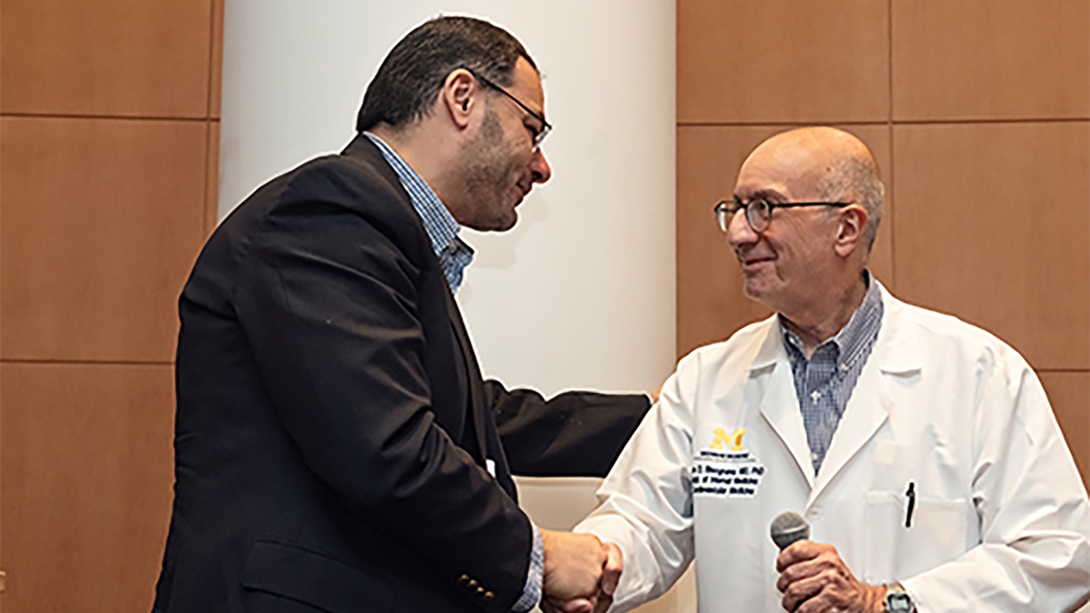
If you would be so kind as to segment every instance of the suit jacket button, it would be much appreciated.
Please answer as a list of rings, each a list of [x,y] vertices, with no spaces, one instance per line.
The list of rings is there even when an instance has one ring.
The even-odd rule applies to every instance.
[[[467,586],[470,588],[474,588],[478,586],[478,582],[476,580],[472,579],[468,581]]]
[[[484,594],[485,593],[485,589],[483,587],[479,586],[476,589],[477,594],[480,595]]]
[[[486,591],[484,595],[483,594],[483,599],[486,601],[490,601],[495,597],[494,593],[490,591]]]
[[[470,577],[466,574],[462,574],[459,578],[458,581],[462,583],[466,583],[470,581]]]

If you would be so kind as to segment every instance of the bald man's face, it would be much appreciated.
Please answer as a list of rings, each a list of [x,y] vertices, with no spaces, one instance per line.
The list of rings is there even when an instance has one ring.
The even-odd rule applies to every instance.
[[[838,230],[837,209],[830,207],[805,207],[773,210],[769,227],[759,234],[749,227],[742,212],[736,214],[728,229],[728,242],[734,251],[744,278],[744,290],[749,297],[766,306],[789,317],[800,309],[805,309],[828,285],[825,281],[829,278],[837,257],[833,249]],[[824,168],[821,152],[789,144],[770,146],[771,140],[755,150],[740,169],[734,196],[743,203],[762,198],[770,203],[810,202],[819,200],[818,181]]]

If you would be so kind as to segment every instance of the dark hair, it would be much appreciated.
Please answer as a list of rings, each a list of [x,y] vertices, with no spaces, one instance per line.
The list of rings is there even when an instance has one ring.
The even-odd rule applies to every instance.
[[[483,20],[467,17],[441,16],[420,25],[399,41],[385,58],[367,89],[357,120],[357,130],[363,132],[382,122],[396,128],[401,128],[427,115],[447,76],[455,69],[463,67],[493,82],[506,86],[512,84],[512,73],[519,57],[525,58],[536,71],[536,66],[523,45],[507,31]]]

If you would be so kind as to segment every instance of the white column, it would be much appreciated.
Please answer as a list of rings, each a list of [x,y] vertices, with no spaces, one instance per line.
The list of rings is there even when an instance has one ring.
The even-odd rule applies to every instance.
[[[520,224],[505,234],[465,233],[477,252],[458,297],[484,372],[513,386],[529,386],[548,394],[571,388],[642,392],[656,388],[673,369],[675,345],[675,4],[665,0],[554,0],[548,3],[505,0],[408,0],[382,3],[353,0],[226,0],[219,206],[221,218],[264,181],[314,156],[340,150],[353,136],[355,117],[366,86],[389,48],[412,27],[437,14],[475,14],[506,28],[522,40],[542,72],[548,117],[556,127],[543,146],[555,176],[520,205]],[[555,501],[533,490],[566,492],[567,485],[523,481],[532,514],[548,524],[550,517],[579,517],[571,509],[587,507],[594,482],[579,482],[578,492]],[[670,597],[655,610],[692,610],[692,598]]]

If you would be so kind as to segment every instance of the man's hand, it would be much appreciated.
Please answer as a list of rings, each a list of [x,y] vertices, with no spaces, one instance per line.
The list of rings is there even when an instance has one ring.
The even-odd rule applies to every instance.
[[[548,599],[543,599],[540,604],[540,609],[545,613],[605,613],[613,603],[613,598],[609,595],[603,594],[598,597],[593,609],[586,608],[590,601],[585,599],[578,599],[566,602],[559,602]]]
[[[858,581],[839,556],[834,546],[805,540],[801,540],[784,549],[777,559],[776,567],[781,574],[776,587],[783,593],[782,606],[786,611],[801,613],[882,613],[884,609],[885,586],[869,586]]]
[[[618,583],[623,566],[621,552],[615,544],[602,542],[593,535],[541,530],[544,549],[543,594],[542,609],[548,613],[558,612],[569,613],[589,613],[603,611],[608,607]]]

